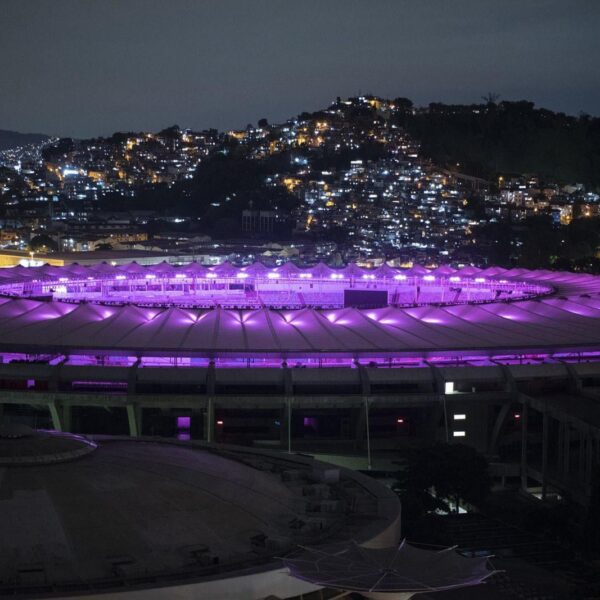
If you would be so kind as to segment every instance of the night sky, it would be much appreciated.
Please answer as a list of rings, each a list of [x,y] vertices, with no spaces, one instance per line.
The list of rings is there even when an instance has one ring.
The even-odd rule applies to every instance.
[[[600,1],[594,0],[295,0],[1,0],[0,13],[0,128],[79,137],[109,134],[118,130],[156,130],[172,124],[199,129],[242,127],[263,117],[275,123],[300,112],[324,107],[336,97],[370,93],[386,97],[406,96],[423,105],[432,101],[479,102],[482,95],[492,91],[507,100],[529,99],[541,106],[574,114],[583,111],[600,116]]]

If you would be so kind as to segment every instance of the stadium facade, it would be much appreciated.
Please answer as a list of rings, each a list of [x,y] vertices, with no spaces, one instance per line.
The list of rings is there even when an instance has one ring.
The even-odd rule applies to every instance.
[[[303,270],[290,263],[273,269],[260,264],[237,268],[227,263],[210,269],[198,264],[143,266],[134,263],[123,265],[17,267],[0,270],[0,399],[7,412],[17,412],[57,430],[138,435],[174,433],[216,441],[274,444],[290,450],[313,448],[364,451],[394,447],[404,438],[448,439],[468,443],[506,463],[505,478],[519,478],[523,487],[545,494],[566,488],[584,504],[590,499],[592,475],[600,457],[600,420],[595,409],[600,389],[600,278],[589,275],[546,271],[464,268],[362,269],[354,265],[337,270],[322,264]]]

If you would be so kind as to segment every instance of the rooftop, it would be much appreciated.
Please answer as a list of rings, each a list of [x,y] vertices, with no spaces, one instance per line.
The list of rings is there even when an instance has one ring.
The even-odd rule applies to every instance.
[[[303,271],[290,263],[272,270],[258,263],[240,269],[226,263],[210,270],[196,263],[175,267],[166,263],[148,267],[132,263],[120,266],[107,265],[27,268],[22,266],[0,271],[0,352],[8,353],[148,357],[264,359],[284,360],[303,357],[376,359],[398,357],[424,358],[489,356],[591,352],[600,349],[600,277],[562,272],[441,267],[433,271],[418,267],[405,272],[385,267],[368,272],[353,265],[335,271],[323,264]]]
[[[97,591],[124,586],[147,585],[199,579],[247,568],[272,568],[273,556],[280,556],[298,543],[314,543],[325,537],[339,539],[354,536],[368,540],[373,531],[383,531],[397,517],[397,502],[386,489],[369,482],[362,486],[359,476],[305,458],[233,448],[142,439],[105,438],[97,441],[97,450],[71,462],[23,467],[12,464],[5,469],[0,484],[0,499],[3,517],[0,521],[0,594],[44,595],[48,593]],[[20,438],[3,442],[23,444]]]

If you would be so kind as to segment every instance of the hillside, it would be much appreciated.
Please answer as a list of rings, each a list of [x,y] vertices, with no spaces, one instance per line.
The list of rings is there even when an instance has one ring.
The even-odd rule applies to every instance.
[[[520,101],[467,105],[448,105],[437,103],[413,112],[407,111],[400,119],[402,125],[422,143],[423,152],[438,164],[454,166],[459,163],[461,171],[493,180],[498,174],[516,173],[534,173],[558,183],[583,183],[592,188],[600,188],[600,118],[583,115],[576,117],[535,107],[532,102]]]
[[[0,151],[20,146],[32,144],[38,144],[50,138],[47,135],[34,133],[28,134],[7,130],[0,130]]]

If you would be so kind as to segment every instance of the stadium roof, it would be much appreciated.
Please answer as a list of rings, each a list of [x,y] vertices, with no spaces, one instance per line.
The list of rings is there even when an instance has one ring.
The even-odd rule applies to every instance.
[[[480,270],[469,267],[468,274],[553,286],[554,294],[522,300],[438,306],[431,305],[361,309],[354,308],[324,309],[311,308],[283,309],[184,308],[175,306],[106,305],[101,302],[74,303],[55,300],[50,302],[24,298],[0,298],[0,352],[114,353],[135,356],[186,356],[289,357],[306,355],[368,357],[396,355],[414,356],[467,355],[472,351],[482,354],[594,351],[600,349],[600,277],[562,272],[494,269]],[[36,275],[57,279],[62,275],[80,274],[83,267],[75,265],[66,268],[46,267],[39,269],[19,267],[1,270],[0,277],[5,280]],[[145,272],[140,265],[114,267],[104,264],[88,268],[94,275],[111,276],[125,269]],[[203,273],[205,269],[193,264],[178,268]],[[232,265],[223,265],[214,271],[236,272]],[[460,275],[463,271],[451,270]]]

